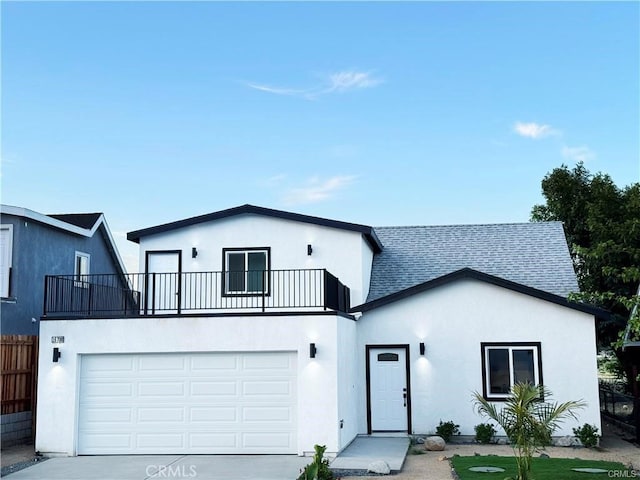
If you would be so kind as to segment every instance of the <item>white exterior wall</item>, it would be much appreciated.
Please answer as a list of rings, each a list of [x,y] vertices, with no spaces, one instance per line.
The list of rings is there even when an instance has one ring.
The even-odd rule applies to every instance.
[[[475,413],[472,404],[472,392],[482,392],[481,342],[541,342],[543,382],[553,393],[552,399],[560,402],[583,399],[589,407],[578,411],[579,421],[567,420],[554,435],[572,435],[572,428],[589,422],[600,428],[599,402],[596,359],[595,321],[593,316],[477,280],[461,280],[398,301],[365,313],[358,321],[358,347],[359,370],[364,379],[365,363],[365,346],[379,344],[410,344],[410,377],[412,397],[412,425],[414,433],[433,433],[439,422],[452,420],[460,425],[461,435],[474,435],[474,425],[488,421]],[[359,400],[359,432],[366,433],[366,391],[362,391]],[[427,346],[424,358],[419,355],[419,344],[423,340]]]
[[[338,326],[337,336],[339,355],[339,365],[337,371],[338,417],[339,447],[340,451],[347,446],[359,432],[358,428],[359,424],[357,416],[358,412],[359,387],[363,382],[363,374],[358,370],[357,353],[355,348],[357,333],[357,324],[354,320],[350,322],[341,322]],[[339,422],[342,421],[342,428]]]
[[[348,371],[338,373],[342,367],[338,359],[352,351],[352,343],[337,341],[340,336],[355,337],[354,320],[333,315],[301,316],[303,315],[260,317],[203,317],[147,318],[42,321],[41,325],[36,450],[46,454],[75,455],[77,450],[77,429],[80,362],[83,354],[118,353],[297,351],[298,410],[298,451],[300,455],[313,453],[314,444],[327,444],[327,454],[334,454],[355,436],[355,427],[350,427],[350,439],[339,431],[339,419],[344,418],[346,426],[356,425],[356,418],[346,418],[354,409],[342,409],[337,402],[341,391],[345,389],[338,383],[353,384],[357,381],[348,377]],[[64,344],[60,345],[62,356],[58,363],[52,363],[51,355],[52,349],[51,336],[65,335]],[[315,359],[309,359],[309,345],[316,342],[318,353]]]
[[[271,270],[296,269],[326,269],[351,290],[351,305],[364,303],[368,291],[373,253],[361,233],[254,214],[244,214],[194,225],[153,235],[145,236],[140,239],[140,272],[145,272],[145,252],[152,250],[182,250],[182,272],[213,271],[222,271],[222,248],[271,247]],[[191,247],[197,247],[198,255],[194,260],[191,255]],[[307,244],[312,244],[312,256],[307,255]]]

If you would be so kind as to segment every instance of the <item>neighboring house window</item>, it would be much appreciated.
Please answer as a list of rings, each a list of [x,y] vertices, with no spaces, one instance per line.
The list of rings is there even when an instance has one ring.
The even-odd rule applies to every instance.
[[[90,255],[85,253],[80,252],[76,252],[75,257],[75,266],[74,275],[76,286],[80,286],[84,287],[88,286],[88,277],[90,270]]]
[[[268,293],[268,274],[270,263],[269,254],[271,250],[267,247],[257,248],[245,249],[227,248],[223,249],[224,291],[225,294],[238,295],[244,294],[249,295]]]
[[[13,240],[13,225],[0,225],[0,297],[7,298],[11,295],[12,260]]]
[[[540,342],[534,343],[481,343],[483,374],[483,394],[486,399],[503,400],[507,398],[513,385],[517,383],[529,383],[536,385],[542,385],[541,346]]]

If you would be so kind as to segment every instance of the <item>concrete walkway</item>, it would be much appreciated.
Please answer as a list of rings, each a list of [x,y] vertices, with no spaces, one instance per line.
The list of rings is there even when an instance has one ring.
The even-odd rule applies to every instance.
[[[7,476],[10,480],[149,480],[173,478],[185,478],[215,480],[295,480],[303,467],[310,463],[311,458],[292,455],[137,455],[133,456],[86,456],[53,458]]]
[[[389,466],[393,474],[401,471],[406,456],[410,441],[407,436],[398,437],[359,436],[331,462],[330,467],[335,473],[366,474],[368,468],[371,463],[378,460],[384,460]]]

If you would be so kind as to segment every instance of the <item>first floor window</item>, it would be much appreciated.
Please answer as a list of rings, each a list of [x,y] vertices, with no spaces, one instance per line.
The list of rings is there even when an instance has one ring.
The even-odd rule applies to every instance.
[[[223,250],[225,289],[225,294],[257,294],[268,293],[268,282],[267,273],[269,269],[269,248],[246,249],[235,249],[229,248]]]
[[[87,286],[88,277],[90,269],[90,255],[82,252],[75,252],[75,260],[74,277],[76,286],[80,286],[84,287]]]
[[[483,394],[486,399],[504,400],[509,396],[512,386],[517,383],[529,383],[535,385],[542,385],[541,348],[540,342],[528,343],[517,342],[519,343],[482,343],[483,387]]]

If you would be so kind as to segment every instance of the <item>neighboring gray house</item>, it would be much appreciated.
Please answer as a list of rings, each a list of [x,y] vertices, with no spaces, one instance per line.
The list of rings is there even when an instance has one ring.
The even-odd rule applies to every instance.
[[[113,239],[102,213],[46,215],[20,207],[0,205],[0,265],[1,331],[3,335],[39,335],[39,320],[43,310],[45,275],[76,275],[78,279],[93,272],[123,274],[124,268]]]

